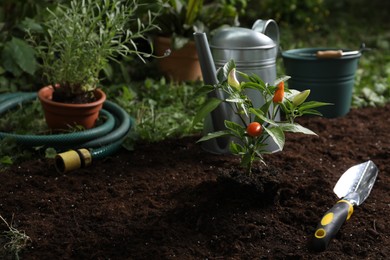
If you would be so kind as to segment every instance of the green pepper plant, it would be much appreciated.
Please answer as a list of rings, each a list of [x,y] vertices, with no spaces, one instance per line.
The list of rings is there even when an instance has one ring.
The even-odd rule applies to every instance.
[[[226,102],[238,117],[240,122],[235,122],[227,120],[223,121],[226,129],[206,134],[198,142],[206,141],[215,138],[226,136],[234,137],[230,143],[229,149],[232,153],[241,157],[241,166],[245,168],[248,174],[251,174],[253,162],[259,160],[264,163],[263,155],[271,152],[267,150],[267,140],[272,139],[277,146],[279,151],[282,151],[285,143],[285,132],[290,132],[301,133],[311,135],[317,135],[312,131],[295,122],[295,119],[303,115],[322,115],[315,108],[329,104],[328,103],[313,101],[305,101],[310,94],[310,90],[301,91],[285,88],[284,82],[290,78],[289,76],[284,76],[277,79],[273,85],[266,83],[257,75],[249,75],[236,70],[235,60],[231,60],[216,72],[219,83],[213,86],[209,85],[205,85],[198,90],[197,94],[201,95],[209,93],[213,91],[222,91],[224,94],[224,98],[209,97],[197,113],[193,122],[195,124],[199,123],[204,117],[218,107],[222,102]],[[247,94],[247,89],[252,89],[258,91],[264,99],[264,104],[260,107],[255,107]],[[279,112],[284,115],[280,119]],[[238,78],[243,79],[243,81],[239,82]]]

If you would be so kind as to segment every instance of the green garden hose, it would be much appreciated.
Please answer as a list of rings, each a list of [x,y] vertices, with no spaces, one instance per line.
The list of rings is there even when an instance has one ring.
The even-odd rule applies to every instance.
[[[41,146],[54,148],[61,151],[72,149],[72,150],[61,153],[56,156],[56,167],[59,172],[67,172],[90,164],[92,160],[101,159],[114,153],[121,147],[123,141],[131,129],[133,124],[131,117],[121,107],[110,101],[106,100],[99,115],[106,118],[102,124],[94,128],[82,131],[63,134],[41,135],[23,135],[11,133],[0,132],[0,139],[8,138],[12,138],[19,144],[31,147]],[[37,93],[8,93],[0,95],[0,115],[21,104],[36,99]]]

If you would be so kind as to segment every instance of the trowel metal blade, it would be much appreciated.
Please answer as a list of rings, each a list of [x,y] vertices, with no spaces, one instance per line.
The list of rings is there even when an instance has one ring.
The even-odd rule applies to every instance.
[[[336,184],[333,190],[336,195],[340,198],[345,198],[350,200],[357,206],[363,203],[369,195],[372,189],[378,174],[378,169],[376,165],[370,160],[369,161],[353,166],[346,171],[340,178]]]

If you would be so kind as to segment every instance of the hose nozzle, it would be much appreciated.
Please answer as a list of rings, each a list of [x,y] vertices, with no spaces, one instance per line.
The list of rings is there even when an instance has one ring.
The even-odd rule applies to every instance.
[[[92,157],[90,151],[87,149],[82,148],[82,149],[73,150],[69,150],[69,151],[57,154],[55,158],[55,166],[58,172],[61,173],[65,173],[71,171],[88,166],[90,165],[92,161]]]

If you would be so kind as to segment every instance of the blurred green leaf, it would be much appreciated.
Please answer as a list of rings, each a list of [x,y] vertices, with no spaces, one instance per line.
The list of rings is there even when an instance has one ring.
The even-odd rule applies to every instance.
[[[56,154],[57,156],[57,152],[54,148],[50,148],[50,147],[46,149],[45,150],[45,158],[51,159],[55,158]]]
[[[13,163],[13,161],[11,157],[9,156],[4,156],[0,158],[0,163],[4,165],[12,165]]]
[[[24,41],[18,38],[14,37],[5,44],[2,55],[3,59],[3,65],[6,70],[11,72],[16,76],[20,76],[23,71],[28,73],[32,76],[35,72],[37,67],[36,61],[34,55],[35,52],[33,48]]]

